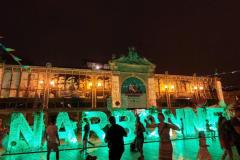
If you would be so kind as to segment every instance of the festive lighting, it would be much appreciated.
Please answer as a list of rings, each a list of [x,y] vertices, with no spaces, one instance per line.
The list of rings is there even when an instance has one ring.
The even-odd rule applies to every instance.
[[[93,83],[92,85],[92,82],[89,82],[88,86],[89,84],[89,87],[92,87]]]
[[[55,83],[52,79],[52,81],[50,81],[50,85],[53,86],[55,85]]]
[[[71,145],[76,144],[77,142],[77,138],[75,134],[75,131],[77,128],[76,122],[74,122],[70,120],[67,112],[60,112],[57,117],[56,122],[57,127],[58,129],[59,137],[60,139],[64,139],[65,141]],[[62,127],[63,129],[64,127],[64,131],[60,131]]]
[[[36,112],[34,115],[34,122],[33,131],[31,128],[22,113],[13,113],[11,117],[10,131],[9,134],[7,146],[5,146],[6,150],[10,152],[16,152],[24,150],[30,148],[38,148],[41,146],[41,142],[43,134],[44,123],[43,122],[43,112]]]
[[[99,81],[97,84],[98,87],[101,87],[102,85],[101,81],[100,83]]]
[[[166,85],[163,87],[166,89],[168,89],[168,86]]]
[[[100,68],[100,66],[98,65],[96,65],[96,70],[99,70]]]
[[[94,132],[99,137],[102,142],[104,142],[105,134],[103,130],[101,129],[105,127],[106,127],[108,123],[108,119],[105,113],[104,112],[96,111],[91,111],[87,112],[83,112],[82,114],[82,117],[86,118],[91,121],[90,127],[90,131]],[[94,118],[97,118],[99,120],[98,123],[94,123],[94,125],[91,120]],[[82,137],[84,134],[84,125],[82,125],[82,130],[83,132]]]
[[[45,81],[41,80],[40,79],[39,84],[44,84],[44,82]]]
[[[173,85],[172,84],[171,89],[174,89],[176,87]]]
[[[194,90],[197,90],[199,88],[196,86],[194,86]]]
[[[201,86],[198,88],[201,90],[205,89]]]
[[[126,142],[130,142],[134,140],[135,136],[134,130],[135,131],[136,118],[133,112],[131,111],[126,111],[122,110],[120,111],[113,111],[112,114],[116,119],[117,124],[121,125],[124,129],[128,131],[127,137],[125,138],[124,138]]]
[[[44,123],[43,119],[44,113],[42,112],[35,112],[34,115],[34,125],[30,126],[22,113],[13,113],[11,117],[9,135],[6,135],[3,139],[3,145],[5,149],[9,152],[27,152],[33,149],[40,149],[41,145],[41,141],[43,136],[44,130]],[[182,137],[182,132],[183,132],[185,137],[197,137],[199,131],[206,131],[206,120],[208,120],[212,130],[217,130],[218,112],[224,113],[224,107],[218,108],[198,108],[196,112],[192,108],[176,109],[175,114],[173,114],[169,109],[163,109],[162,112],[165,117],[165,122],[168,122],[168,118],[181,129],[183,126],[184,130],[182,131],[172,131],[170,133],[172,139],[177,139],[178,137]],[[64,145],[65,147],[69,147],[77,145],[82,142],[78,142],[76,134],[77,126],[77,122],[70,120],[67,112],[60,112],[57,117],[56,124],[58,128],[59,137],[66,142]],[[87,118],[90,122],[90,130],[96,134],[99,138],[101,143],[104,144],[105,132],[104,128],[108,125],[108,121],[107,116],[104,112],[96,111],[85,111],[81,114],[83,118]],[[128,110],[116,110],[111,113],[116,118],[116,122],[127,130],[128,134],[124,141],[127,143],[132,142],[135,137],[135,126],[136,120],[135,116],[133,112]],[[157,116],[159,112],[148,110],[142,110],[139,114],[140,120],[146,127],[145,119],[152,123],[159,123]],[[148,141],[159,140],[158,127],[152,129],[146,128],[145,139]],[[82,132],[84,132],[84,128],[82,128]]]
[[[146,128],[146,123],[143,121],[148,120],[149,120],[150,116],[151,118],[154,122],[155,123],[159,123],[158,118],[158,113],[156,112],[151,113],[149,110],[145,110],[143,111],[139,114],[140,120],[145,127],[146,129],[145,136],[147,140],[157,140],[159,138],[158,133],[158,128],[153,128],[155,129],[151,130],[148,128]]]
[[[9,52],[14,52],[16,50],[11,48],[6,48],[6,51]]]

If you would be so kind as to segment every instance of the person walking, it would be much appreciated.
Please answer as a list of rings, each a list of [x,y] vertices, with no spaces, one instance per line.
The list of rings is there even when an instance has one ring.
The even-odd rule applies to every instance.
[[[145,120],[147,129],[148,128],[153,128],[158,127],[158,132],[160,139],[159,156],[159,160],[172,160],[172,155],[173,151],[172,144],[170,138],[170,129],[176,130],[180,130],[179,128],[170,121],[167,123],[164,122],[165,118],[163,114],[164,113],[158,113],[158,117],[159,123],[157,124],[149,124],[147,120]]]
[[[117,124],[116,125],[116,121],[115,117],[111,116],[109,119],[111,126],[107,131],[105,138],[105,142],[108,143],[109,151],[109,160],[120,160],[122,155],[124,151],[124,139],[122,138],[127,136],[127,132],[124,129],[124,128]]]
[[[46,129],[45,136],[44,136],[47,141],[47,160],[51,159],[50,158],[51,149],[52,151],[53,149],[56,153],[56,160],[59,160],[59,151],[58,147],[60,144],[60,142],[58,132],[57,126],[55,124],[55,120],[56,122],[55,118],[51,118],[50,121],[50,122]]]
[[[234,107],[234,109],[233,107],[235,113],[234,117],[231,118],[231,124],[233,128],[232,130],[233,138],[234,145],[235,145],[238,152],[240,158],[240,106],[239,101]]]
[[[221,146],[224,151],[223,155],[222,156],[222,160],[226,160],[225,159],[228,154],[230,160],[233,160],[233,155],[232,148],[231,148],[233,145],[233,140],[231,134],[231,130],[230,126],[231,128],[229,121],[225,120],[227,119],[221,115],[219,116],[218,125],[218,131],[220,144]]]
[[[200,131],[199,134],[199,151],[197,156],[197,160],[211,160],[211,157],[208,151],[208,148],[206,147],[210,146],[206,143],[206,139],[204,131]]]
[[[135,144],[137,149],[140,153],[140,157],[139,158],[140,160],[144,159],[143,151],[144,135],[145,129],[143,125],[140,121],[140,118],[137,114],[136,119],[136,129],[135,131],[136,135]]]
[[[83,118],[83,120],[85,123],[84,130],[84,134],[82,139],[83,145],[83,149],[79,152],[83,152],[84,154],[88,154],[87,151],[87,143],[88,143],[94,146],[94,144],[89,141],[90,129],[90,125],[87,118]]]

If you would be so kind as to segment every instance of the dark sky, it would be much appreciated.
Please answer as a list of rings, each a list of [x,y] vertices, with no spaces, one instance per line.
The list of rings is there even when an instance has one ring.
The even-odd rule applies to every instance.
[[[240,69],[239,61],[240,59],[240,11],[238,2],[219,0],[159,0],[157,3],[152,1],[132,0],[98,0],[94,1],[88,0],[63,0],[7,0],[1,2],[0,9],[1,22],[0,25],[0,32],[5,38],[1,40],[4,44],[17,50],[15,54],[24,59],[24,63],[32,65],[45,65],[46,62],[52,62],[54,66],[75,67],[79,67],[84,59],[88,59],[97,62],[107,62],[113,54],[121,55],[127,53],[128,46],[135,46],[139,53],[157,65],[157,70],[160,74],[167,70],[172,74],[186,74],[191,75],[195,72],[199,75],[205,75],[213,72],[217,68],[219,72]]]

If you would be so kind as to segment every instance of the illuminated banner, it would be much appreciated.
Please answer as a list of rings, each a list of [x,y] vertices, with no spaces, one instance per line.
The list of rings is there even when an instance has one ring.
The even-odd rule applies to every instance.
[[[33,126],[30,126],[22,113],[14,113],[11,115],[11,119],[9,135],[6,135],[3,140],[3,145],[6,150],[7,151],[12,153],[17,152],[25,152],[35,150],[39,150],[47,144],[42,145],[42,139],[45,131],[44,116],[44,112],[35,112],[34,115],[34,121]],[[207,119],[212,130],[216,132],[217,130],[218,113],[223,113],[225,109],[221,108],[198,108],[196,112],[190,108],[186,108],[182,109],[176,109],[174,115],[169,109],[163,109],[162,112],[165,115],[166,123],[169,119],[181,129],[180,131],[171,131],[171,138],[174,139],[185,137],[196,137],[199,131],[206,131],[206,127]],[[69,148],[80,147],[82,143],[77,130],[77,126],[78,122],[71,120],[67,112],[60,112],[57,117],[56,124],[58,128],[59,136],[62,142],[64,142],[64,147]],[[106,145],[104,141],[106,129],[109,125],[108,119],[107,115],[103,112],[99,111],[82,111],[83,117],[89,118],[90,124],[90,128],[92,132],[98,137],[101,144],[99,145]],[[115,117],[118,124],[124,127],[127,131],[128,135],[125,139],[125,143],[129,143],[133,141],[135,137],[135,126],[136,120],[135,116],[134,111],[128,110],[114,110],[111,114]],[[149,121],[149,123],[158,123],[157,115],[157,111],[143,109],[139,114],[141,122],[146,126],[144,121],[145,119]],[[150,129],[146,129],[145,138],[146,141],[159,140],[158,132],[158,128],[152,128]],[[83,127],[84,123],[81,129],[84,133]]]

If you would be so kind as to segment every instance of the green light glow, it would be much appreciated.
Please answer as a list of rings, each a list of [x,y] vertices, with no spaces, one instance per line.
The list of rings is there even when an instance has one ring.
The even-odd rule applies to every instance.
[[[43,136],[43,132],[45,128],[43,120],[44,112],[35,112],[34,115],[34,122],[33,126],[29,126],[29,125],[22,113],[13,113],[11,117],[10,130],[9,135],[6,135],[3,139],[3,145],[7,152],[25,152],[30,151],[37,150],[41,148],[41,141]],[[183,121],[184,131],[185,138],[192,137],[197,137],[199,131],[206,131],[206,119],[208,120],[212,130],[217,131],[217,125],[218,117],[217,113],[221,112],[224,113],[224,108],[198,108],[196,112],[190,108],[185,108],[183,109],[176,109],[175,114],[166,109],[162,110],[165,116],[167,122],[169,117],[172,122],[181,128],[182,124],[180,120],[182,117]],[[77,127],[77,122],[71,121],[69,117],[67,112],[60,112],[57,117],[56,123],[57,125],[60,139],[62,139],[66,142],[65,147],[69,146],[71,148],[72,145],[77,145],[82,142],[77,142],[77,137],[75,134]],[[122,126],[128,131],[128,135],[125,139],[125,143],[132,142],[135,137],[135,128],[136,118],[133,111],[125,110],[113,110],[112,115],[116,117],[117,123]],[[107,116],[104,112],[96,111],[84,111],[82,116],[89,119],[91,123],[90,130],[95,133],[100,139],[102,144],[105,144],[104,140],[105,136],[103,129],[108,124],[108,120]],[[157,112],[153,112],[149,110],[144,110],[139,114],[140,120],[146,126],[144,120],[152,116],[154,123],[158,123]],[[145,134],[145,139],[150,141],[153,140],[159,140],[158,129],[154,128],[155,129],[146,129],[147,131]],[[174,139],[182,137],[182,131],[171,131],[171,138]],[[85,131],[82,127],[82,133]]]
[[[181,124],[180,118],[184,119],[183,120],[184,129],[184,133],[185,137],[195,137],[197,136],[199,131],[206,131],[206,120],[209,120],[209,124],[210,124],[212,129],[216,131],[217,129],[217,125],[218,117],[216,113],[220,113],[218,112],[224,113],[224,108],[198,108],[196,113],[190,108],[186,108],[184,109],[176,109],[176,116],[174,115],[170,112],[170,114],[166,114],[165,110],[163,110],[164,116],[165,114],[165,119],[167,122],[168,118],[170,118],[172,122],[178,126],[180,128],[182,127]],[[177,136],[181,136],[181,132],[177,131],[176,132]]]
[[[128,142],[129,142],[133,141],[135,137],[135,133],[134,132],[135,130],[136,118],[133,112],[131,111],[124,110],[120,111],[113,111],[112,114],[116,119],[116,123],[120,125],[127,130],[128,134],[127,133],[127,137],[125,137],[125,141]],[[120,119],[123,118],[123,120]]]
[[[157,116],[158,118],[158,113],[154,112],[150,112],[150,110],[145,110],[139,114],[140,120],[145,127],[146,129],[145,138],[145,139],[150,140],[155,140],[159,138],[158,132],[158,128],[156,128],[151,131],[150,129],[146,128],[146,124],[144,121],[146,119],[148,119],[148,117],[152,117],[152,118],[154,121],[154,123],[159,123],[158,119]]]
[[[76,144],[77,144],[77,138],[74,131],[77,127],[75,122],[73,122],[70,120],[67,112],[60,112],[57,117],[56,122],[57,128],[58,126],[58,131],[59,137],[60,139],[64,139],[65,141],[71,145]],[[59,131],[60,128],[64,128],[66,130],[64,131]]]
[[[36,112],[34,115],[34,122],[33,131],[32,129],[29,125],[24,116],[22,113],[13,113],[11,117],[10,133],[9,134],[7,146],[7,151],[14,152],[19,150],[23,150],[31,148],[31,149],[38,148],[41,146],[41,142],[43,134],[44,123],[43,122],[43,113],[41,112]]]
[[[107,116],[104,112],[96,111],[87,111],[89,112],[85,112],[81,113],[84,115],[81,117],[85,117],[91,121],[90,126],[90,131],[94,132],[98,136],[101,141],[101,142],[105,143],[104,141],[105,135],[104,131],[102,129],[108,124],[108,120]],[[91,120],[92,119],[94,118],[98,118],[99,120],[99,122],[98,123],[94,123],[94,125]],[[84,125],[82,125],[82,134],[83,132],[82,137],[84,134]]]

